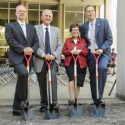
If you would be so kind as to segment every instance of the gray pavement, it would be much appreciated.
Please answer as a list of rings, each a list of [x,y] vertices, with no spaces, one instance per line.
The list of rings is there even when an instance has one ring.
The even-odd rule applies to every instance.
[[[33,75],[30,76],[30,80],[29,81],[31,84],[30,88],[31,88],[30,94],[31,96],[30,104],[33,105],[35,112],[35,116],[33,121],[28,122],[22,121],[21,117],[13,116],[12,113],[12,105],[15,88],[16,82],[16,78],[4,86],[0,84],[0,125],[93,125],[125,125],[125,118],[124,120],[125,112],[125,101],[116,98],[116,89],[115,87],[111,95],[112,96],[107,96],[115,80],[116,76],[114,75],[115,76],[108,75],[107,82],[105,88],[104,95],[104,99],[106,103],[106,116],[103,118],[93,118],[90,116],[89,107],[91,102],[92,102],[90,89],[89,80],[88,76],[87,76],[85,81],[84,86],[81,90],[79,98],[79,103],[80,101],[83,105],[84,111],[84,115],[80,118],[76,118],[72,119],[68,117],[68,108],[67,104],[69,97],[67,76],[64,74],[58,76],[58,97],[60,108],[59,113],[60,111],[60,118],[55,120],[43,120],[44,114],[39,112],[40,97],[39,94],[39,87],[35,76]]]
[[[0,105],[12,105],[15,89],[16,82],[16,78],[4,86],[1,85],[0,88]],[[59,104],[67,104],[69,97],[68,84],[68,80],[66,75],[64,71],[62,74],[63,75],[58,75],[58,96]],[[29,81],[31,85],[30,88],[30,93],[31,103],[34,104],[38,104],[39,106],[39,101],[40,97],[39,92],[39,86],[37,82],[35,74],[32,74]],[[116,97],[116,88],[114,87],[113,91],[110,97],[109,94],[108,96],[110,90],[112,86],[114,81],[115,81],[116,75],[113,75],[109,74],[107,80],[106,86],[105,87],[104,96],[104,100],[108,103],[109,103],[111,99],[112,103],[116,101],[112,101],[114,100],[119,100]],[[79,101],[83,103],[90,103],[92,102],[91,97],[91,93],[90,89],[89,80],[88,74],[87,73],[86,79],[84,85],[85,86],[81,88],[80,92]]]

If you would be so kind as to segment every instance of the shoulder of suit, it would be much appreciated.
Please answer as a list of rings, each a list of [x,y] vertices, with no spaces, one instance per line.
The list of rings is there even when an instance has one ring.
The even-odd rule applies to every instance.
[[[55,30],[59,30],[59,28],[54,26],[50,26],[51,29]]]
[[[15,27],[15,25],[19,24],[16,22],[9,22],[11,23],[7,23],[6,26],[7,27]]]
[[[5,24],[7,25],[14,25],[18,23],[16,22],[11,22],[9,23]]]
[[[30,27],[35,27],[33,25],[29,24],[26,23],[26,25]]]
[[[43,25],[36,25],[33,27],[37,28]]]
[[[36,30],[41,29],[42,25],[36,25],[34,26]]]
[[[96,18],[97,21],[102,21],[103,22],[107,21],[107,19],[101,18]]]
[[[81,27],[87,26],[86,25],[90,23],[87,21],[83,23],[82,22]]]

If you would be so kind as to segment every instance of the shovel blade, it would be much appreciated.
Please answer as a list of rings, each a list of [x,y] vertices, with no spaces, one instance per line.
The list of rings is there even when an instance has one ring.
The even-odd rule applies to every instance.
[[[57,110],[53,110],[49,111],[50,110],[45,110],[44,115],[44,119],[46,120],[55,119],[59,119],[59,112]]]
[[[30,121],[34,119],[34,110],[31,108],[26,108],[28,109],[23,109],[21,110],[21,114],[22,120],[26,121]]]
[[[83,106],[79,104],[80,105],[69,105],[69,110],[68,114],[69,112],[69,117],[73,118],[78,117],[76,118],[82,117],[84,113],[83,112]]]
[[[44,119],[47,120],[51,119],[50,111],[49,110],[45,110],[44,113]]]
[[[105,104],[101,104],[98,106],[97,106],[93,104],[91,104],[90,109],[91,116],[96,118],[101,117],[105,117]]]

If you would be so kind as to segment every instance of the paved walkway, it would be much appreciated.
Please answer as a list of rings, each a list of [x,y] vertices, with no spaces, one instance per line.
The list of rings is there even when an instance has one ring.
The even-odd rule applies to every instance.
[[[68,112],[67,105],[64,104],[67,104],[69,97],[68,86],[68,82],[67,77],[65,74],[62,76],[58,75],[58,96],[60,107],[60,119],[54,120],[43,120],[44,114],[39,112],[40,97],[39,94],[39,88],[35,75],[32,75],[31,79],[30,77],[31,89],[31,100],[30,104],[34,105],[35,111],[35,117],[33,121],[29,122],[22,121],[21,117],[16,117],[12,115],[12,107],[11,107],[13,100],[16,82],[16,77],[15,79],[4,86],[0,84],[0,122],[1,120],[0,125],[47,125],[78,125],[76,124],[83,125],[89,125],[93,124],[102,125],[125,125],[125,118],[124,120],[125,113],[124,109],[125,111],[124,105],[125,107],[125,101],[119,99],[115,97],[116,92],[116,88],[115,87],[111,95],[112,96],[108,96],[110,90],[116,77],[114,74],[114,76],[108,75],[107,82],[105,88],[104,95],[104,99],[106,103],[106,117],[104,118],[99,118],[93,119],[95,118],[90,117],[89,106],[91,105],[88,105],[92,102],[91,98],[91,94],[90,90],[89,79],[87,75],[84,85],[84,86],[81,90],[79,98],[79,102],[83,103],[84,111],[84,116],[78,119],[70,119],[68,116]]]
[[[0,105],[12,105],[14,94],[16,82],[16,77],[14,80],[10,82],[6,85],[3,87],[4,86],[0,86]],[[59,103],[62,104],[67,104],[67,100],[69,99],[68,84],[67,76],[65,74],[61,76],[60,74],[58,77],[58,95]],[[115,95],[116,93],[116,89],[115,87],[110,97],[109,94],[108,96],[110,90],[112,86],[114,81],[115,81],[116,75],[113,76],[109,74],[107,80],[107,82],[105,88],[104,94],[104,98],[106,101],[107,102],[113,102],[118,99],[116,97]],[[91,93],[90,89],[89,80],[88,76],[86,76],[86,81],[85,79],[84,87],[81,88],[80,96],[79,97],[79,101],[83,103],[90,103],[92,102],[91,97]],[[30,93],[31,99],[31,103],[35,104],[39,104],[40,95],[39,94],[39,87],[36,79],[33,80],[32,78],[35,78],[34,74],[30,79],[31,87],[29,88],[31,88],[30,92],[32,93]]]

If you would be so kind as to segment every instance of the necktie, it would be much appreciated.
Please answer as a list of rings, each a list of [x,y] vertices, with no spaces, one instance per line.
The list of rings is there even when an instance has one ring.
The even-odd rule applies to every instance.
[[[50,38],[48,28],[44,28],[46,29],[45,36],[45,52],[46,54],[50,54],[51,53],[50,46]]]
[[[26,29],[25,24],[21,24],[21,27],[23,31],[25,37],[26,39]]]
[[[91,37],[90,35],[91,45],[90,46],[91,52],[94,52],[96,48],[95,41],[95,30],[94,25],[95,24],[91,23]]]

